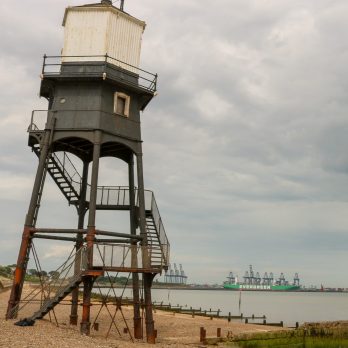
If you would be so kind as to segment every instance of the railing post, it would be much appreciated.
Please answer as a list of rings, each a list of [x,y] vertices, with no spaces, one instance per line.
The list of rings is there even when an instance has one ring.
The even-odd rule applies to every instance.
[[[118,187],[117,190],[117,205],[119,205],[120,201],[120,187]]]
[[[65,164],[66,154],[67,153],[63,152],[63,171],[64,175],[66,171],[65,168]]]
[[[42,74],[44,74],[45,70],[46,60],[47,56],[48,55],[44,54],[43,59]]]
[[[122,261],[122,267],[125,267],[125,245],[123,245]]]
[[[29,129],[29,130],[33,130],[34,118],[34,116],[35,110],[32,111],[31,119],[31,123]]]
[[[102,206],[103,202],[104,190],[104,186],[102,186],[101,188],[100,186],[101,192],[101,199],[100,203]]]

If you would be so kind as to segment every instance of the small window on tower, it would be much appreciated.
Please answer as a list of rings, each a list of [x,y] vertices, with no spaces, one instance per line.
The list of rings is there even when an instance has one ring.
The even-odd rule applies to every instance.
[[[117,92],[116,91],[114,98],[114,112],[120,115],[122,115],[128,117],[129,115],[130,96],[127,95],[123,93]]]

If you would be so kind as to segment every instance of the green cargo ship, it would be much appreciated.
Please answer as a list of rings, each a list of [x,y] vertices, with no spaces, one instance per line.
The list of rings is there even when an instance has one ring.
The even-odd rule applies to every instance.
[[[224,282],[223,287],[226,289],[234,290],[259,291],[296,291],[300,289],[299,278],[298,274],[296,273],[293,280],[293,283],[291,284],[286,280],[283,272],[278,279],[275,279],[272,272],[268,275],[267,271],[262,278],[260,276],[258,272],[254,273],[251,264],[249,267],[249,271],[246,271],[244,277],[243,276],[244,281],[239,283],[237,275],[235,277],[232,271],[227,278],[229,280]]]

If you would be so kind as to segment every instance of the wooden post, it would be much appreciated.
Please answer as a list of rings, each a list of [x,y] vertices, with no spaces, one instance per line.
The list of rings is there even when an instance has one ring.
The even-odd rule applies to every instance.
[[[206,339],[206,329],[205,331],[204,327],[200,327],[200,342],[202,342],[203,344]]]

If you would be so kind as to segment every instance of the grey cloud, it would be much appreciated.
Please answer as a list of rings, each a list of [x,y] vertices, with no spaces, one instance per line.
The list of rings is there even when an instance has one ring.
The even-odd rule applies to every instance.
[[[241,0],[199,1],[127,0],[126,11],[147,21],[143,43],[142,62],[143,68],[160,73],[159,93],[142,115],[146,187],[154,189],[172,244],[172,254],[177,262],[182,262],[191,280],[220,282],[233,266],[243,271],[250,262],[259,270],[285,271],[290,275],[298,271],[306,283],[318,283],[323,276],[338,286],[344,286],[338,272],[330,272],[344,258],[341,246],[347,244],[342,232],[348,228],[348,221],[342,217],[347,207],[347,159],[345,153],[347,121],[347,69],[346,16],[348,5],[343,0],[279,1]],[[36,0],[21,4],[0,4],[1,29],[4,34],[0,39],[3,52],[0,61],[0,71],[6,86],[1,92],[0,172],[7,177],[17,174],[33,178],[37,161],[26,145],[26,131],[31,109],[46,107],[45,101],[37,98],[42,53],[57,54],[62,46],[61,22],[65,5],[83,4],[83,0],[47,2]],[[68,209],[58,192],[49,184],[40,223],[75,225],[75,212]],[[28,186],[15,215],[6,213],[16,207],[5,199],[1,201],[7,228],[6,237],[11,245],[11,252],[15,254],[30,190]],[[109,184],[124,182],[123,167],[111,165],[105,160],[102,181]],[[315,267],[325,254],[328,261],[320,276]],[[0,247],[3,264],[14,257]],[[103,215],[106,224],[112,225],[113,219]],[[49,210],[56,206],[56,216]]]

